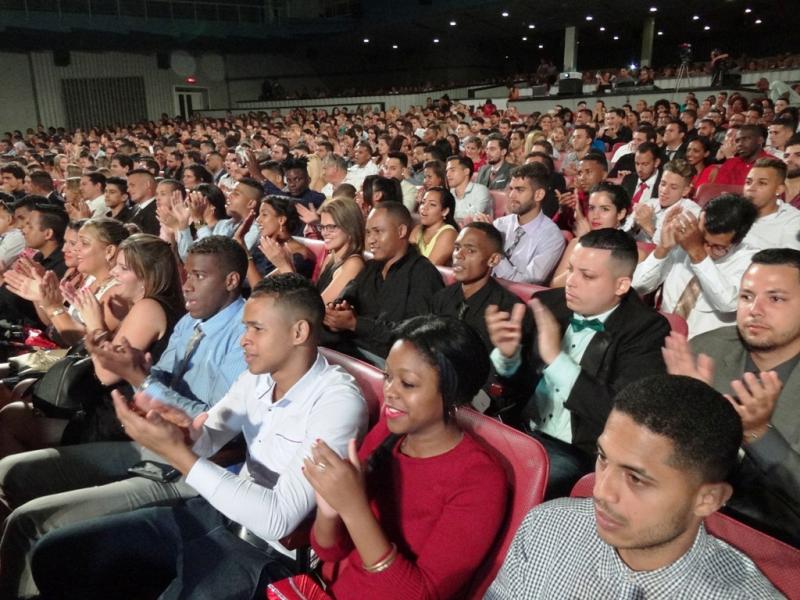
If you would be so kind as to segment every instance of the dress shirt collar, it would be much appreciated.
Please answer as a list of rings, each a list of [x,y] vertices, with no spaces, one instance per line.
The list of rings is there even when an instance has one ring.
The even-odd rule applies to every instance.
[[[655,182],[658,177],[659,173],[658,169],[656,169],[649,179],[648,179],[643,182],[640,180],[637,186],[642,184],[640,183],[645,183],[647,186],[647,190],[651,191],[651,196],[653,196],[652,191],[654,190]]]
[[[525,230],[526,234],[531,235],[544,224],[544,221],[548,219],[540,209],[539,214],[533,219],[524,225],[520,225],[518,215],[512,213],[512,227],[511,231],[516,231],[517,228],[521,226]]]
[[[198,319],[193,327],[199,327],[205,336],[210,336],[215,334],[228,327],[235,318],[236,314],[241,311],[245,301],[240,297],[215,314],[204,321]]]
[[[400,268],[407,262],[418,254],[415,246],[409,245],[405,254],[401,257],[395,262],[391,265],[387,274],[395,270]],[[374,261],[379,265],[385,265],[386,261]]]
[[[604,324],[611,315],[620,305],[618,302],[614,307],[602,313],[595,315],[582,315],[576,312],[573,313],[576,318],[588,320],[592,319],[596,319]]]
[[[273,404],[277,408],[285,408],[293,403],[316,399],[318,394],[313,393],[313,386],[319,385],[319,376],[328,366],[327,360],[318,352],[315,361],[306,373],[302,375],[300,379],[286,392],[281,400]],[[266,390],[260,394],[259,399],[271,404],[275,382],[270,373],[266,375],[265,380]]]
[[[679,589],[681,582],[685,576],[694,573],[699,569],[703,569],[703,559],[709,539],[704,526],[701,524],[691,547],[686,553],[674,562],[659,569],[651,571],[634,571],[627,566],[613,547],[603,542],[605,547],[598,564],[598,575],[604,579],[610,579],[621,576],[633,582],[640,582],[649,588],[656,587],[663,589]]]

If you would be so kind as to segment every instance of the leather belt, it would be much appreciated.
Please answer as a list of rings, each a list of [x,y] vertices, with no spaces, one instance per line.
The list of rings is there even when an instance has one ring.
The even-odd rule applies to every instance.
[[[241,524],[231,521],[227,527],[235,536],[256,548],[263,551],[275,551],[273,547],[265,540],[253,533]]]

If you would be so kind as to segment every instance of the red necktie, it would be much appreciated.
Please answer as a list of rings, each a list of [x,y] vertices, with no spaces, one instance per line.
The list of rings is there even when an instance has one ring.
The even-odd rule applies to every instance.
[[[632,199],[632,205],[636,205],[639,201],[644,192],[648,187],[646,183],[642,182],[639,186]]]

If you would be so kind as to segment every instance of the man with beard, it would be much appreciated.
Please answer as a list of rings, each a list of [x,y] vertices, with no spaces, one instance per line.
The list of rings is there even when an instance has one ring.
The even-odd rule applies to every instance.
[[[744,457],[738,479],[742,482],[728,507],[732,512],[756,526],[797,545],[800,541],[800,406],[796,400],[800,392],[800,250],[784,249],[766,249],[754,255],[742,279],[737,310],[736,325],[711,331],[693,339],[690,346],[683,337],[673,334],[666,342],[664,356],[670,373],[688,375],[705,381],[727,396],[740,416],[744,432],[742,446]]]
[[[800,208],[800,134],[794,134],[787,143],[783,159],[787,166],[787,171],[785,183],[785,201],[796,208]]]
[[[491,190],[505,190],[510,183],[511,166],[506,160],[506,155],[508,154],[509,144],[508,140],[499,134],[490,134],[486,139],[485,147],[487,164],[482,167],[478,173],[477,182],[487,187]]]

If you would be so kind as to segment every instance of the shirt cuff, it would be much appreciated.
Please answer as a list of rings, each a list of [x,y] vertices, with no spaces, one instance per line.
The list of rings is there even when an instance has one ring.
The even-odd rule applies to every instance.
[[[502,377],[509,377],[515,374],[519,368],[522,362],[521,357],[521,348],[520,346],[512,357],[505,357],[498,348],[494,348],[490,355],[490,359],[498,375]]]
[[[198,492],[202,496],[206,498],[212,497],[221,479],[221,475],[227,472],[225,469],[204,458],[199,458],[195,463],[186,476],[186,483]]]
[[[581,368],[569,355],[561,351],[554,361],[543,370],[545,381],[549,388],[555,390],[559,390],[559,394],[563,390],[571,390],[580,374]]]

